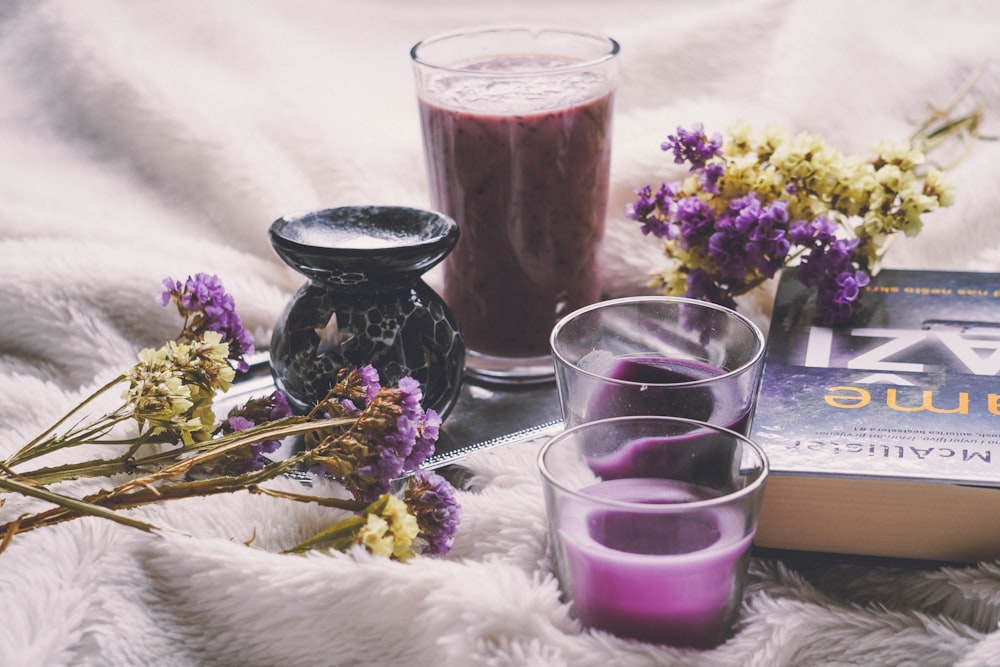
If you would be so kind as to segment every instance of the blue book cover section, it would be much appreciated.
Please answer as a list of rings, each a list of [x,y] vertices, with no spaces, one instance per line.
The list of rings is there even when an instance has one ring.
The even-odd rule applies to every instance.
[[[790,270],[782,276],[773,312],[761,386],[750,435],[766,449],[773,469],[777,473],[862,476],[937,480],[1000,487],[1000,274],[883,269],[863,293],[862,304],[849,326],[823,327],[814,317],[813,293],[796,282]]]

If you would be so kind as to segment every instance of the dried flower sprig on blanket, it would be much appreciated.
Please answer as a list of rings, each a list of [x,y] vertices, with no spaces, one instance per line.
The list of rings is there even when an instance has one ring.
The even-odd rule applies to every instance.
[[[34,497],[54,503],[54,508],[19,517],[0,527],[4,547],[16,533],[85,516],[98,516],[154,533],[159,528],[119,510],[172,499],[243,491],[338,508],[351,512],[347,518],[287,551],[319,548],[344,550],[358,544],[376,554],[403,560],[417,553],[444,554],[450,549],[461,512],[450,484],[434,473],[418,470],[421,463],[433,452],[441,420],[436,412],[421,408],[421,388],[413,378],[402,378],[396,387],[381,387],[378,374],[370,365],[342,373],[328,395],[306,415],[293,415],[281,391],[248,400],[217,423],[213,410],[214,397],[231,386],[236,368],[246,368],[245,355],[253,351],[253,342],[217,276],[199,274],[182,283],[166,279],[163,305],[175,304],[185,323],[179,336],[159,349],[140,351],[137,364],[112,380],[0,464],[0,490]],[[303,470],[332,475],[341,481],[348,497],[324,497],[269,488],[265,483],[287,473]],[[22,470],[24,464],[66,448],[93,444],[122,446],[121,456]],[[125,480],[79,499],[53,490],[57,482],[86,477],[127,476]],[[91,404],[114,391],[121,392],[122,404],[97,418],[72,422]],[[288,436],[301,436],[303,447],[296,454],[275,462],[265,458]],[[390,493],[392,481],[406,477],[401,498]]]
[[[925,153],[952,135],[976,136],[982,108],[955,121],[948,116],[954,102],[946,110],[937,111],[910,142],[878,143],[870,157],[846,155],[829,146],[820,136],[804,133],[791,137],[775,127],[755,135],[747,124],[736,124],[725,139],[718,132],[709,136],[698,123],[690,130],[680,127],[660,147],[673,155],[675,163],[689,165],[689,176],[677,182],[640,188],[625,214],[641,224],[641,232],[661,238],[669,264],[655,273],[650,285],[660,287],[665,294],[684,295],[735,307],[737,297],[761,285],[785,266],[798,265],[797,280],[816,291],[817,312],[826,325],[847,322],[891,240],[899,233],[913,237],[921,231],[923,215],[954,203],[954,189],[938,169],[925,167]]]

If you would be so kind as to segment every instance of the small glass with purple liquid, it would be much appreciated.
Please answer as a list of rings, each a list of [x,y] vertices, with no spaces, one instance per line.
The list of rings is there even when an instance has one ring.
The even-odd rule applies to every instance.
[[[750,554],[768,471],[767,457],[757,445],[735,431],[697,421],[672,417],[634,416],[592,421],[573,427],[552,438],[542,449],[538,461],[545,492],[552,552],[562,591],[582,624],[621,636],[670,645],[710,648],[728,639],[739,613]]]
[[[765,339],[760,329],[751,320],[730,309],[712,303],[678,297],[639,296],[609,300],[578,309],[558,322],[550,337],[563,418],[567,427],[602,418],[630,415],[662,415],[682,417],[720,425],[745,434],[756,397],[762,365]]]
[[[557,323],[550,340],[566,431],[547,442],[539,457],[556,567],[562,588],[583,625],[653,642],[707,648],[726,640],[737,617],[768,466],[765,454],[745,436],[762,368],[764,336],[754,323],[731,309],[692,299],[648,296],[609,300],[576,310]]]

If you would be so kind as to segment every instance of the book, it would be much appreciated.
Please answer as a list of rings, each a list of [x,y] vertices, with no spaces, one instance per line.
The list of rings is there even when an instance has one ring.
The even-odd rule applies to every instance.
[[[780,279],[773,310],[758,398],[749,435],[765,449],[771,466],[755,543],[760,550],[955,563],[969,563],[1000,558],[1000,345],[1000,274],[944,271],[882,270],[865,289],[850,325],[824,328],[815,317],[814,294],[794,280],[794,270],[786,270]]]

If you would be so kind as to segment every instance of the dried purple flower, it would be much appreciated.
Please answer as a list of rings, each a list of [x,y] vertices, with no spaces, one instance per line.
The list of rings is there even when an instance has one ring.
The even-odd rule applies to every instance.
[[[233,409],[222,423],[219,430],[223,435],[245,430],[264,423],[291,416],[292,413],[285,394],[278,389],[265,397],[251,398],[244,405]],[[267,440],[250,444],[245,452],[235,452],[233,457],[239,459],[239,463],[232,466],[237,474],[243,472],[261,469],[266,462],[262,455],[275,452],[281,445],[281,440]]]
[[[317,409],[335,416],[357,416],[356,425],[348,431],[320,432],[305,435],[306,448],[315,451],[315,469],[342,478],[349,491],[359,500],[371,502],[389,490],[392,482],[417,469],[434,450],[441,422],[440,416],[432,409],[425,410],[420,403],[423,397],[420,383],[412,377],[402,377],[395,387],[381,387],[377,371],[369,365],[343,374],[327,399]]]
[[[857,183],[864,183],[865,163],[847,161],[813,137],[797,138],[790,151],[778,151],[785,139],[772,133],[754,147],[747,136],[737,136],[725,149],[718,133],[709,138],[699,123],[690,130],[680,127],[660,147],[673,154],[675,163],[688,163],[690,174],[683,182],[663,186],[655,194],[649,185],[637,190],[635,202],[626,207],[626,215],[641,224],[641,233],[664,239],[665,252],[676,265],[656,279],[670,292],[735,307],[735,297],[774,277],[779,269],[799,260],[798,278],[804,285],[817,289],[817,314],[827,324],[841,324],[851,317],[863,288],[870,280],[869,270],[880,253],[878,246],[889,232],[910,229],[899,226],[895,207],[905,208],[907,202],[882,202],[876,214]],[[808,165],[817,175],[806,180],[800,176],[803,160],[812,160]],[[860,209],[878,217],[881,227],[857,216]],[[848,178],[849,184],[833,188],[830,181]],[[815,216],[811,219],[793,219],[792,212],[797,216]],[[920,178],[910,172],[909,180]]]
[[[229,358],[235,361],[239,370],[246,371],[250,367],[244,357],[254,351],[253,337],[243,326],[241,318],[236,311],[233,297],[226,292],[219,276],[200,273],[188,277],[185,283],[169,278],[162,280],[165,289],[160,298],[162,305],[175,304],[185,321],[184,329],[178,340],[194,340],[206,331],[215,331],[223,334],[223,340],[229,344],[230,352]]]
[[[461,508],[455,496],[454,488],[441,476],[431,471],[419,471],[409,478],[404,494],[404,500],[412,513],[416,516],[420,532],[417,538],[424,544],[421,553],[432,555],[442,555],[448,552],[452,547],[456,530],[460,520]]]
[[[415,470],[433,450],[440,419],[433,410],[424,411],[421,405],[422,391],[419,382],[409,376],[399,379],[396,389],[381,389],[372,402],[376,408],[380,405],[392,408],[381,413],[390,426],[380,433],[376,444],[373,438],[372,456],[356,468],[356,472],[366,483],[357,485],[357,492],[360,498],[370,501],[388,490],[392,481],[399,478],[405,473]]]
[[[715,133],[710,139],[704,132],[702,124],[698,123],[689,131],[682,127],[677,127],[677,135],[669,135],[667,140],[660,147],[665,151],[672,151],[674,155],[674,160],[676,164],[690,163],[692,171],[703,169],[710,159],[720,156],[723,143],[721,134]]]

